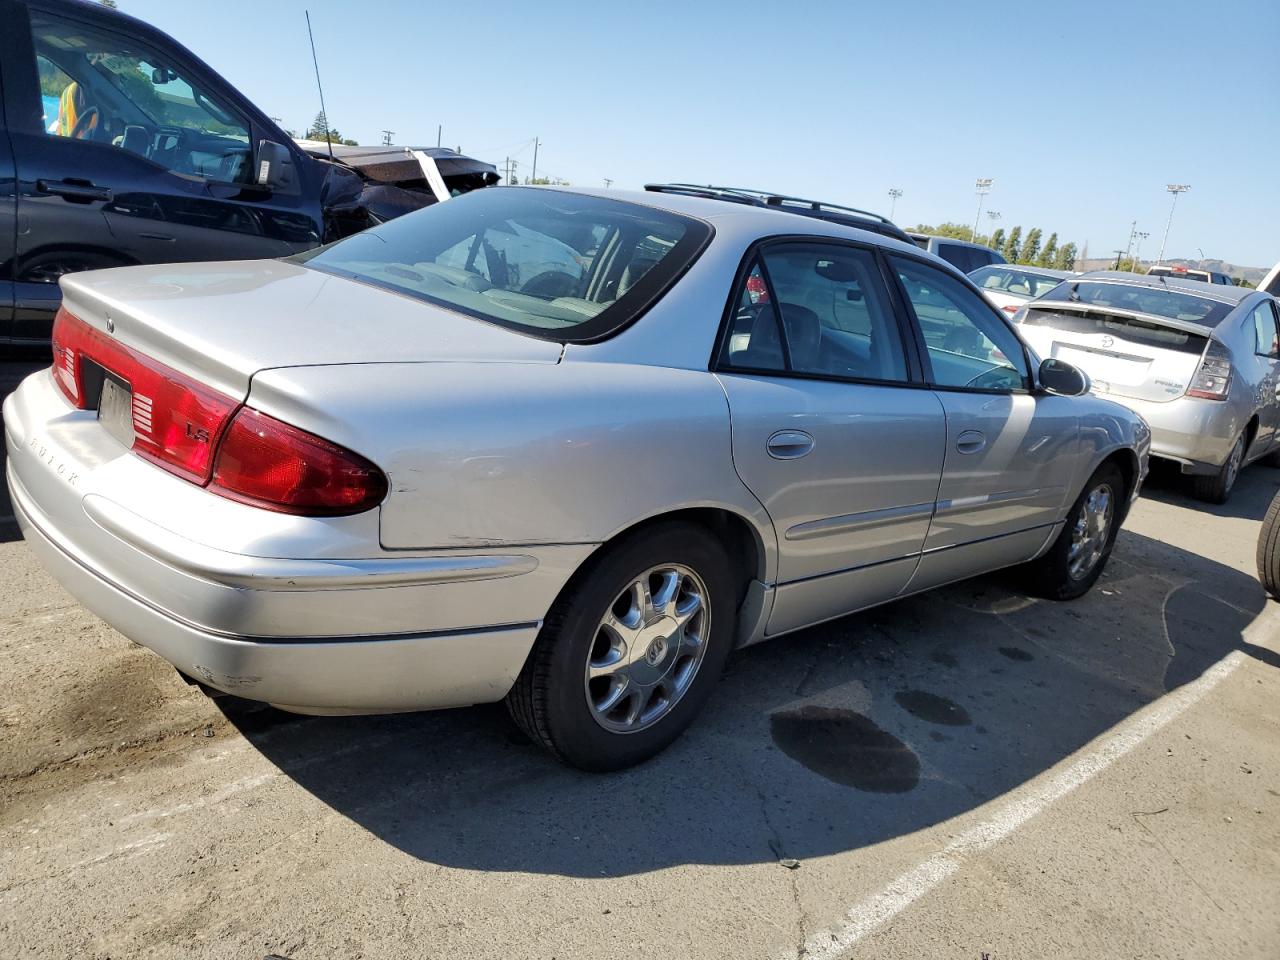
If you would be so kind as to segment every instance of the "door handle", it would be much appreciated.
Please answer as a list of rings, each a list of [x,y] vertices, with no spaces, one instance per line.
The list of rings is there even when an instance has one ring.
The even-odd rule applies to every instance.
[[[783,430],[775,433],[769,437],[766,445],[768,454],[775,459],[784,460],[792,460],[804,457],[813,450],[815,443],[814,438],[804,431],[788,430]]]
[[[984,434],[978,431],[965,431],[960,434],[956,442],[956,450],[962,454],[974,454],[984,450],[986,443],[986,438]]]
[[[100,187],[87,180],[71,178],[60,181],[36,180],[37,192],[60,196],[69,202],[86,203],[96,201],[109,202],[114,198],[111,188]]]

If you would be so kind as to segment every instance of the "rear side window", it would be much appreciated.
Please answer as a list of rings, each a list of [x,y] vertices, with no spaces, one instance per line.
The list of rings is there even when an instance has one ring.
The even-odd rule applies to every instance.
[[[1038,297],[1050,291],[1061,282],[1061,278],[1042,275],[1016,268],[990,264],[970,273],[970,278],[982,289],[1003,292],[1033,298]]]
[[[932,369],[932,383],[940,386],[997,390],[1015,390],[1026,386],[1028,374],[1021,342],[983,300],[959,280],[933,267],[915,261],[892,257],[892,262],[921,328]]]
[[[1264,301],[1255,308],[1252,314],[1255,336],[1255,353],[1260,356],[1275,358],[1280,357],[1280,330],[1277,325],[1277,318],[1274,304]]]
[[[294,259],[311,268],[352,278],[541,338],[561,342],[581,342],[606,336],[626,325],[653,303],[694,260],[712,234],[709,226],[701,221],[634,203],[549,190],[512,187],[474,191],[399,218]]]
[[[864,249],[817,243],[791,243],[768,246],[749,268],[733,300],[735,312],[721,350],[720,365],[727,368],[785,372],[861,380],[896,382],[907,381],[907,369],[900,331],[889,304],[874,254]]]

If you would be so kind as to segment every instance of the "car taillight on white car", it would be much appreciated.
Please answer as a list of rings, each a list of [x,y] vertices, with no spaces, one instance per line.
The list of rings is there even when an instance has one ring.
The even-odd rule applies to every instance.
[[[1187,396],[1220,401],[1227,398],[1232,375],[1231,358],[1226,347],[1211,339],[1199,366],[1191,381],[1187,391]]]
[[[134,350],[60,309],[55,319],[53,335],[53,377],[64,395],[78,409],[91,409],[99,400],[87,395],[86,361],[128,386],[132,406],[133,452],[174,474],[224,497],[273,511],[310,516],[351,515],[374,507],[387,495],[387,478],[377,466],[355,453],[256,410]]]

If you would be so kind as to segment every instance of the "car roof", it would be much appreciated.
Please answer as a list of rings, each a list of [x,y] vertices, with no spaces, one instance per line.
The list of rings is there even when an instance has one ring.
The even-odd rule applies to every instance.
[[[1002,269],[1026,272],[1041,276],[1047,276],[1065,279],[1078,275],[1071,271],[1028,264],[1009,263],[1005,262],[987,264],[974,269],[971,273],[986,269]]]
[[[908,236],[917,240],[923,240],[936,239],[941,243],[946,243],[986,250],[994,249],[986,245],[940,235],[908,231]]]
[[[698,196],[736,204],[771,208],[794,214],[863,228],[904,241],[909,238],[902,228],[881,214],[828,201],[822,201],[786,194],[749,188],[683,183],[645,183],[645,191],[667,194]]]
[[[885,234],[822,218],[806,216],[775,207],[729,202],[719,199],[679,193],[564,187],[539,187],[501,187],[493,189],[526,189],[553,190],[627,202],[697,218],[710,223],[720,232],[750,234],[759,237],[800,234],[850,239],[876,244],[890,250],[925,256],[940,263],[940,259],[923,252],[915,245]]]
[[[1152,277],[1122,271],[1092,271],[1078,276],[1079,280],[1102,280],[1152,288],[1178,291],[1235,305],[1240,303],[1258,291],[1253,289],[1181,278],[1176,276],[1167,277],[1161,276]]]

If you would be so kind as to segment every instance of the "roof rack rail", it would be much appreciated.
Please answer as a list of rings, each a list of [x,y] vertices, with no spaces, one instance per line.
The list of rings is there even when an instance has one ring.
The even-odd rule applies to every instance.
[[[758,206],[775,207],[785,209],[788,204],[802,205],[811,210],[849,213],[892,225],[892,221],[882,215],[858,208],[755,189],[681,183],[645,184],[644,190],[652,192],[671,193],[725,200]]]

